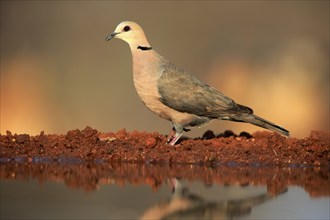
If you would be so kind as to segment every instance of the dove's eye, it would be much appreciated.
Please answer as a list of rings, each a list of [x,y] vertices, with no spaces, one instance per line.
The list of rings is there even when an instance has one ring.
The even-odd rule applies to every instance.
[[[128,31],[131,30],[130,26],[126,26],[122,29],[126,32]]]

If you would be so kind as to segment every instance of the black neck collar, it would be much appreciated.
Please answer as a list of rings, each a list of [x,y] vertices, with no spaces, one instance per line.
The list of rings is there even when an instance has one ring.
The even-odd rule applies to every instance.
[[[152,50],[152,47],[138,46],[137,49],[141,49],[142,51],[151,50]]]

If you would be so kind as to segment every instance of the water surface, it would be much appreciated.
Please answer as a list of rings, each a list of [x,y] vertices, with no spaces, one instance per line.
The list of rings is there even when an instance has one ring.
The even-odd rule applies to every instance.
[[[209,167],[188,165],[111,163],[83,163],[79,161],[33,161],[28,162],[11,161],[1,163],[1,219],[329,219],[329,168],[297,167],[247,167],[231,166]]]

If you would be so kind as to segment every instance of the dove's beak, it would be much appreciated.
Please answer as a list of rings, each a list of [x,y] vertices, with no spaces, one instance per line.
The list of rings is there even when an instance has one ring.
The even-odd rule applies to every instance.
[[[120,34],[117,32],[113,32],[113,33],[107,36],[105,40],[108,41],[109,41],[114,38],[117,34]]]

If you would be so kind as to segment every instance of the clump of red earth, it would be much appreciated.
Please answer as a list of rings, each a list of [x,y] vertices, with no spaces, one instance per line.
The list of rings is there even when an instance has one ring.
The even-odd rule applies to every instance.
[[[39,135],[33,136],[26,134],[13,134],[8,131],[5,135],[1,134],[0,139],[0,154],[2,160],[10,160],[14,158],[30,161],[36,158],[48,158],[54,160],[65,157],[72,158],[76,158],[83,161],[119,161],[153,163],[162,163],[199,164],[215,166],[225,164],[250,165],[295,165],[330,166],[329,132],[316,131],[312,131],[308,137],[301,139],[284,137],[278,134],[266,131],[251,133],[242,132],[239,136],[230,131],[217,135],[210,131],[205,132],[202,138],[190,139],[184,139],[174,146],[170,146],[166,145],[166,136],[155,132],[151,133],[135,131],[128,132],[124,129],[117,132],[103,133],[89,127],[82,130],[72,130],[64,134],[46,134],[42,131]]]

